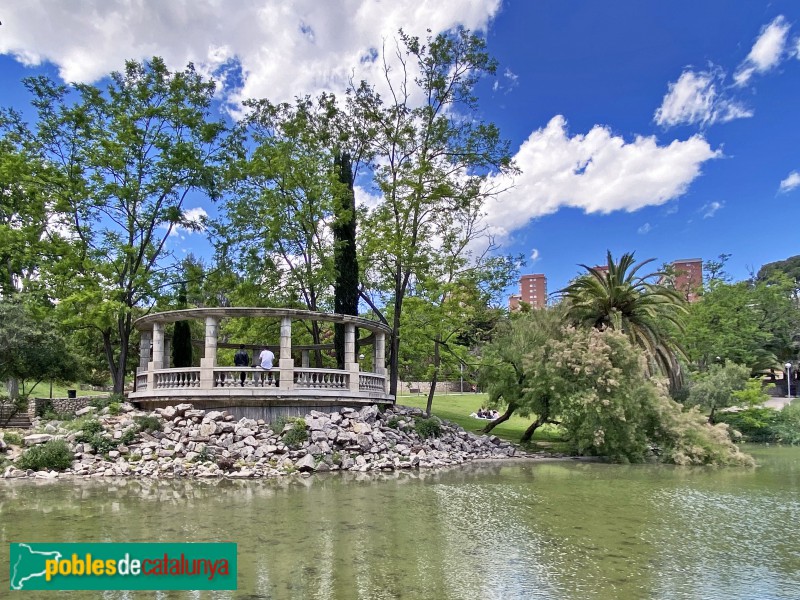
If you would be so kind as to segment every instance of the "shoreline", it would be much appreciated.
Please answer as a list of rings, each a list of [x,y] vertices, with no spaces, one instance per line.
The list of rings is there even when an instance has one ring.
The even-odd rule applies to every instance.
[[[237,420],[227,412],[198,410],[189,404],[176,404],[147,414],[125,403],[120,415],[110,415],[107,408],[95,415],[93,410],[84,409],[80,425],[98,430],[90,437],[73,422],[36,423],[46,432],[25,435],[26,448],[60,438],[67,443],[74,457],[70,468],[63,470],[22,470],[12,465],[4,468],[3,479],[102,479],[119,477],[129,479],[272,479],[297,474],[307,476],[314,473],[343,472],[368,473],[433,469],[485,462],[497,464],[501,460],[523,461],[576,460],[570,457],[524,452],[512,443],[491,435],[476,435],[455,424],[434,417],[426,418],[420,409],[396,405],[382,412],[374,405],[358,410],[347,408],[331,413],[311,411],[303,418],[272,424],[245,418]],[[150,431],[138,429],[144,421],[159,428]]]

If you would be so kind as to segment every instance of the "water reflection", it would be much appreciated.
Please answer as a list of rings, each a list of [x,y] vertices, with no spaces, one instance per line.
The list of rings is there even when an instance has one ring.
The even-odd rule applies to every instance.
[[[239,590],[235,592],[193,592],[192,598],[551,598],[576,599],[679,598],[800,598],[800,558],[795,541],[800,534],[797,490],[800,450],[772,449],[761,452],[759,469],[687,469],[578,463],[483,463],[442,471],[331,475],[266,481],[188,480],[42,481],[0,482],[0,562],[8,564],[8,541],[233,541],[239,543]],[[181,598],[188,594],[107,592],[104,598]],[[0,589],[8,589],[8,570],[0,567]]]

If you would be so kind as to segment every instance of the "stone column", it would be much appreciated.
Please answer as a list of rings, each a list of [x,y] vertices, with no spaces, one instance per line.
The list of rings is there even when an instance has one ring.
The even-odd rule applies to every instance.
[[[388,388],[388,378],[386,378],[387,372],[385,365],[385,333],[381,332],[375,332],[375,338],[373,360],[374,372],[385,377],[384,384],[384,393]]]
[[[310,354],[309,350],[302,350],[301,353],[301,366],[304,368],[308,368],[310,365]]]
[[[162,368],[164,352],[164,324],[157,322],[153,324],[152,337],[152,354],[147,367],[148,375],[148,391],[155,390],[155,375],[154,370]]]
[[[358,392],[360,388],[359,385],[359,378],[360,366],[356,360],[355,349],[355,325],[352,323],[345,323],[345,342],[344,346],[345,352],[344,362],[345,370],[349,372],[349,388],[350,392]]]
[[[281,318],[280,336],[279,367],[279,389],[284,390],[289,390],[293,389],[294,362],[291,356],[291,342],[292,328],[291,317],[285,316]]]
[[[164,342],[164,353],[163,366],[162,368],[166,369],[170,368],[171,364],[171,339],[166,338]]]
[[[139,371],[145,371],[150,360],[152,332],[150,331],[142,331],[140,335],[140,352]]]
[[[214,367],[216,366],[217,354],[218,318],[209,316],[205,320],[205,336],[204,355],[200,362],[201,369],[200,374],[200,389],[212,389],[214,386]]]

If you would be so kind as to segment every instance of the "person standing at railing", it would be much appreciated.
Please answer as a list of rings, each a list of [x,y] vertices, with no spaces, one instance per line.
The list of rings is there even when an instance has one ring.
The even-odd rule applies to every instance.
[[[244,345],[242,344],[237,351],[234,356],[234,365],[238,367],[249,367],[250,363],[250,359],[249,355],[246,350]],[[246,373],[242,370],[240,377],[241,385],[243,388],[246,377]]]
[[[273,352],[271,351],[265,346],[259,356],[259,368],[269,372],[272,368],[275,357]],[[267,379],[267,375],[265,373],[262,377],[262,383]]]

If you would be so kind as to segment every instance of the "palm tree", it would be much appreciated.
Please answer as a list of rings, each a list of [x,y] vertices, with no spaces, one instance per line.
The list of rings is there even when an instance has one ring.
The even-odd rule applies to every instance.
[[[639,271],[654,259],[635,263],[633,253],[624,253],[617,263],[608,251],[606,268],[582,266],[588,272],[561,291],[569,301],[569,316],[574,322],[602,329],[607,327],[625,333],[633,343],[644,351],[648,361],[649,373],[659,372],[668,377],[673,387],[680,383],[681,377],[679,358],[686,357],[675,336],[683,331],[683,318],[688,313],[686,301],[678,291],[661,285],[656,281],[665,274],[658,271],[639,276]]]

